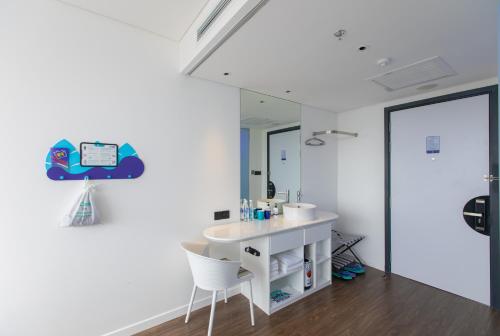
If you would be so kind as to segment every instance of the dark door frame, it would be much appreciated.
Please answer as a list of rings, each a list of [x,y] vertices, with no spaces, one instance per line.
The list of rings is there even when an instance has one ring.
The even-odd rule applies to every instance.
[[[301,129],[300,124],[299,126],[287,127],[288,128],[279,129],[267,132],[267,171],[266,196],[267,194],[267,187],[269,183],[270,179],[270,136],[276,134],[299,130]]]
[[[391,113],[397,111],[472,97],[487,94],[489,94],[489,172],[484,172],[498,177],[498,159],[499,155],[498,151],[499,147],[498,140],[498,85],[484,87],[450,94],[384,108],[385,156],[385,271],[388,276],[391,272],[391,215],[390,200],[391,182],[390,178],[391,174],[390,167],[391,158],[390,147],[390,131]],[[492,308],[500,309],[500,241],[499,218],[499,181],[490,182],[490,209],[489,213],[490,233],[490,304]]]

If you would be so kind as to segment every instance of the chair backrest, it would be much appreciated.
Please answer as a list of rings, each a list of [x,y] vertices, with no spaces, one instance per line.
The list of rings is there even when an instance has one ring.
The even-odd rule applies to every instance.
[[[196,286],[202,289],[211,291],[229,288],[236,285],[240,282],[238,278],[238,273],[241,262],[239,261],[235,261],[221,260],[208,257],[207,252],[207,244],[190,242],[182,242],[181,245],[187,255],[189,264],[192,272],[194,282]]]

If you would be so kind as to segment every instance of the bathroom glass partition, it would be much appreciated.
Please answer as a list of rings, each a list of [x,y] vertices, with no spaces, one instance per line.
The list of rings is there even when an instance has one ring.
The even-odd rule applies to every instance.
[[[297,194],[300,190],[300,151],[301,135],[300,131],[301,105],[294,102],[242,89],[241,94],[241,117],[240,121],[241,137],[240,145],[241,149],[241,198],[253,200],[254,207],[261,207],[271,199],[277,202],[283,201],[289,197],[289,202],[296,202]]]

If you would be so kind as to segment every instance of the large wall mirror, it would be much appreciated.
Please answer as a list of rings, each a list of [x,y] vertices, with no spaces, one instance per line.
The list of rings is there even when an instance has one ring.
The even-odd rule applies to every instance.
[[[301,133],[300,129],[301,115],[301,104],[242,89],[241,94],[241,119],[240,123],[241,135],[241,199],[253,200],[255,206],[262,207],[266,202],[275,203],[294,202],[300,200],[301,172],[300,150],[301,144]]]

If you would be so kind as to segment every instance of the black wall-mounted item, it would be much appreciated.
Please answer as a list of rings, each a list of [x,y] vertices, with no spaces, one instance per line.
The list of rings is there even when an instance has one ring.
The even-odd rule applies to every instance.
[[[259,257],[260,255],[260,251],[257,250],[249,246],[244,248],[245,252],[246,252],[255,256]]]
[[[214,212],[214,220],[230,219],[230,211],[228,210],[224,210],[222,211],[218,211]]]
[[[489,208],[490,196],[485,195],[476,197],[468,201],[464,207],[463,212],[463,216],[465,221],[471,228],[477,232],[488,236],[490,235],[489,214]]]
[[[251,174],[254,175],[262,175],[262,172],[259,170],[251,170]]]
[[[276,194],[276,189],[274,183],[272,181],[268,181],[267,190],[267,198],[272,199]]]

